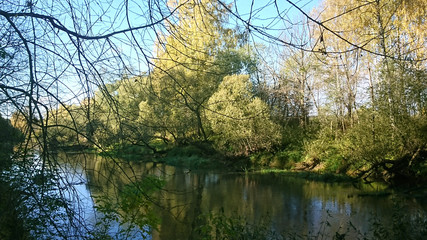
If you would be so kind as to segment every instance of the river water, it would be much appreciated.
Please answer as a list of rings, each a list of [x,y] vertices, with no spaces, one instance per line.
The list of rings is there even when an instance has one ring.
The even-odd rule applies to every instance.
[[[148,226],[145,230],[154,229],[152,233],[139,235],[151,239],[188,239],[194,236],[194,230],[201,225],[200,215],[208,217],[208,213],[213,213],[228,219],[239,219],[246,224],[266,228],[283,236],[305,239],[310,237],[320,239],[330,239],[338,233],[344,234],[351,239],[364,237],[387,236],[387,232],[398,226],[405,231],[413,231],[418,228],[425,229],[421,224],[426,223],[427,203],[426,199],[409,196],[401,197],[394,194],[387,195],[377,194],[385,188],[379,185],[366,185],[347,183],[326,183],[307,180],[300,178],[278,174],[244,173],[228,173],[217,171],[192,171],[162,164],[127,162],[119,162],[93,155],[77,155],[62,154],[64,175],[75,188],[80,202],[88,212],[86,219],[94,221],[96,213],[91,215],[90,211],[99,204],[98,199],[102,196],[109,196],[113,199],[123,187],[135,180],[143,179],[147,176],[155,176],[165,181],[162,188],[152,194],[150,210],[159,220],[156,226]]]

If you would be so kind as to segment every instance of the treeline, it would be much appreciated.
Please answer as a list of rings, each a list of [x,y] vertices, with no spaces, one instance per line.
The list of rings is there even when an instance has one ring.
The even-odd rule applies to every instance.
[[[284,168],[317,169],[325,171],[351,174],[366,178],[375,177],[390,181],[425,180],[427,172],[427,86],[426,51],[425,40],[427,36],[425,21],[427,4],[426,0],[406,1],[375,1],[367,3],[348,0],[339,2],[326,0],[309,15],[317,22],[305,20],[293,33],[284,34],[300,41],[300,46],[310,46],[311,51],[301,50],[294,46],[271,46],[259,43],[254,44],[247,29],[230,28],[231,17],[226,6],[213,1],[207,0],[185,3],[173,18],[168,20],[164,31],[157,33],[158,39],[154,47],[156,56],[149,71],[138,76],[128,76],[125,69],[122,77],[100,87],[88,98],[78,104],[60,106],[49,113],[46,119],[49,123],[49,142],[51,146],[84,145],[110,150],[132,145],[156,154],[172,147],[203,143],[211,146],[224,155],[230,157],[247,156],[254,164]]]

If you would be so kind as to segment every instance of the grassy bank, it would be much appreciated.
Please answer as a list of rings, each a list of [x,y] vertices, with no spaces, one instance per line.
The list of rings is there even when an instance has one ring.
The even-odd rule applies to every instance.
[[[255,172],[284,174],[291,175],[311,180],[315,180],[327,182],[342,182],[355,181],[359,178],[358,173],[364,169],[363,166],[353,166],[343,160],[334,152],[330,153],[328,158],[316,158],[307,153],[301,148],[288,148],[284,150],[276,151],[266,151],[254,153],[247,156],[230,156],[218,151],[208,142],[199,142],[183,145],[168,145],[162,142],[158,142],[149,147],[137,145],[115,145],[99,153],[105,156],[116,157],[130,161],[157,162],[165,163],[169,165],[183,167],[191,169],[220,169],[224,171],[237,172]],[[363,178],[367,181],[382,181],[394,186],[415,182],[413,185],[419,186],[426,183],[418,178],[410,179],[411,181],[400,180],[391,176],[388,178],[394,181],[387,182],[383,175],[376,175],[372,174],[369,178]]]
[[[193,169],[210,169],[227,168],[227,163],[231,163],[226,157],[216,150],[208,143],[198,143],[174,146],[169,146],[165,144],[158,143],[151,148],[145,146],[135,145],[119,145],[113,146],[98,153],[102,156],[115,157],[129,161],[142,162],[159,162],[174,166],[178,166]]]
[[[232,172],[253,172],[283,174],[313,180],[329,182],[334,182],[353,181],[355,179],[344,174],[339,174],[326,171],[318,171],[315,169],[297,169],[303,158],[302,152],[297,150],[286,151],[282,151],[274,153],[270,152],[264,152],[253,154],[249,156],[233,157],[224,155],[217,151],[208,143],[197,143],[185,145],[169,147],[158,144],[155,151],[143,146],[128,145],[116,146],[100,153],[100,155],[120,158],[129,161],[159,162],[174,166],[185,167],[191,169],[219,169]]]

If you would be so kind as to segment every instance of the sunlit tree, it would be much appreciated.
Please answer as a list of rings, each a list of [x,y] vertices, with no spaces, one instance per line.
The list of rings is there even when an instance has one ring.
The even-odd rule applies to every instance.
[[[207,114],[210,124],[215,135],[214,140],[218,148],[227,153],[227,152],[238,155],[246,155],[264,149],[270,150],[274,145],[279,144],[280,134],[280,127],[270,120],[270,113],[267,104],[253,94],[253,88],[248,75],[232,75],[224,78],[218,89],[209,100],[209,110]]]
[[[166,23],[166,31],[161,33],[156,45],[157,58],[155,62],[155,68],[146,90],[152,95],[140,107],[147,105],[157,105],[141,109],[141,118],[153,121],[153,117],[160,118],[157,125],[162,127],[175,141],[196,139],[207,140],[209,134],[204,122],[205,104],[225,75],[247,71],[251,64],[250,56],[240,49],[243,38],[235,29],[228,28],[225,24],[228,20],[229,13],[217,1],[191,1],[182,3],[178,1],[169,1],[169,6],[175,6],[182,5],[177,14]],[[155,112],[148,113],[149,108]]]

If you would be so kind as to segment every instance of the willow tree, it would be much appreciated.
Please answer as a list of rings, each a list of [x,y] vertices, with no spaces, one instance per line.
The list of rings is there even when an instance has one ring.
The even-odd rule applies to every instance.
[[[253,87],[248,75],[234,75],[225,77],[219,86],[218,90],[211,96],[208,102],[210,110],[206,113],[215,136],[213,139],[218,149],[223,151],[228,154],[241,155],[246,155],[261,150],[269,150],[274,146],[278,144],[280,139],[280,127],[271,121],[269,108],[267,104],[258,97],[254,96]]]
[[[176,141],[194,139],[207,140],[209,134],[206,128],[204,112],[206,103],[226,74],[238,73],[244,69],[245,54],[239,49],[241,38],[236,31],[226,27],[227,18],[228,14],[220,4],[215,1],[204,0],[202,1],[168,1],[169,6],[174,7],[182,4],[177,14],[168,20],[166,27],[166,32],[158,33],[159,37],[156,47],[157,57],[154,70],[150,77],[148,89],[151,94],[147,100],[141,103],[141,118],[158,125]]]

